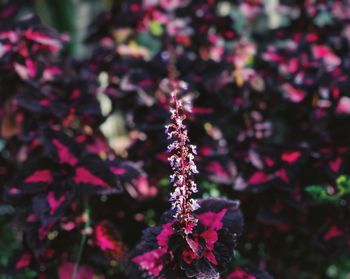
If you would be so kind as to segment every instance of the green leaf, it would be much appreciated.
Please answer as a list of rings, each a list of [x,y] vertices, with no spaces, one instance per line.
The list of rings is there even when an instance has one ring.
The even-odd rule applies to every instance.
[[[322,185],[313,185],[306,187],[306,191],[310,194],[315,201],[320,202],[326,202],[339,203],[346,195],[350,194],[350,177],[345,175],[340,175],[336,181],[335,191],[333,187]]]
[[[166,178],[162,178],[159,182],[159,185],[162,187],[169,187],[170,186],[169,179],[170,178],[164,177]]]
[[[150,24],[150,33],[155,36],[161,36],[163,33],[164,29],[161,23],[160,23],[156,21],[151,21]]]
[[[204,182],[200,182],[200,188],[204,190],[203,197],[203,198],[216,197],[223,196],[220,191],[219,188],[218,184],[207,181],[202,181]]]
[[[151,33],[146,32],[142,32],[138,34],[136,38],[136,42],[141,46],[145,47],[150,53],[151,57],[152,57],[158,53],[161,47],[161,42],[150,34]]]

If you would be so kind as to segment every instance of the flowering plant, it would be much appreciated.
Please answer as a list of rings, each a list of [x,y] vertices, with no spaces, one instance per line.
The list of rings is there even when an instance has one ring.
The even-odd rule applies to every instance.
[[[236,238],[243,230],[243,220],[241,212],[238,208],[239,203],[221,199],[206,199],[198,201],[192,198],[193,193],[197,193],[197,186],[193,179],[193,174],[198,173],[194,160],[196,153],[196,146],[190,144],[187,128],[184,122],[186,118],[186,112],[191,112],[192,103],[188,96],[180,97],[182,89],[186,90],[186,86],[182,83],[174,80],[170,80],[171,93],[170,124],[165,126],[169,142],[168,151],[172,154],[168,157],[173,173],[170,177],[170,181],[174,186],[174,191],[169,195],[172,203],[172,209],[164,214],[161,219],[161,226],[149,229],[144,232],[142,241],[131,254],[129,259],[131,263],[127,269],[130,278],[137,278],[142,275],[151,278],[219,278],[219,272],[230,259],[236,244]]]
[[[78,41],[73,31],[70,36],[54,31],[37,1],[1,0],[0,5],[0,191],[0,238],[12,245],[0,245],[0,277],[51,278],[129,278],[153,277],[164,278],[209,277],[216,278],[270,278],[265,269],[276,278],[347,278],[349,271],[349,154],[349,43],[349,2],[337,0],[291,1],[229,0],[206,1],[158,0],[102,1],[105,9],[91,24],[79,60],[66,52],[68,45]],[[71,2],[65,1],[44,1],[47,6]],[[27,13],[39,11],[41,19]],[[89,1],[97,7],[101,1]],[[169,162],[173,171],[169,180]],[[163,134],[166,125],[168,138]]]

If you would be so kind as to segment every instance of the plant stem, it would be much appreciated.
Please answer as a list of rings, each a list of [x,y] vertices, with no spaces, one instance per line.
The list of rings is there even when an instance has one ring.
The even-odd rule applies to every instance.
[[[84,215],[88,216],[84,226],[84,229],[80,243],[77,257],[72,275],[72,279],[76,279],[79,267],[83,252],[87,239],[87,235],[86,230],[91,227],[90,214],[90,208],[88,204],[87,199],[85,199],[84,206],[85,207],[84,211]]]

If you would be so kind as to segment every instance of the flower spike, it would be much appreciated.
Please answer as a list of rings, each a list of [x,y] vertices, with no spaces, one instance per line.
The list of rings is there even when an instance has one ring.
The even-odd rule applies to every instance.
[[[165,127],[168,138],[171,142],[168,146],[168,150],[171,154],[168,159],[173,172],[170,176],[170,180],[174,187],[174,191],[170,195],[170,200],[172,203],[172,207],[175,211],[175,216],[179,229],[187,236],[197,224],[197,219],[193,216],[193,211],[199,208],[195,199],[191,198],[192,194],[197,192],[197,186],[193,179],[193,175],[199,172],[194,162],[194,158],[196,154],[196,147],[190,144],[190,142],[186,125],[183,123],[186,118],[186,112],[191,112],[192,104],[190,98],[179,98],[179,93],[183,90],[187,89],[185,83],[176,82],[172,82],[171,103],[170,111],[171,117],[171,123]]]

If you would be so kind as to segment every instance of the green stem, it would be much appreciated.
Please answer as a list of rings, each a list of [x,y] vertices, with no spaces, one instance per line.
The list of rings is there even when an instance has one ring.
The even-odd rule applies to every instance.
[[[88,216],[85,224],[84,227],[84,232],[83,232],[79,247],[78,253],[72,276],[72,279],[76,279],[80,263],[85,245],[87,240],[87,236],[86,232],[89,227],[90,229],[91,224],[90,215],[90,207],[89,207],[87,199],[85,199],[84,206],[84,215]]]

